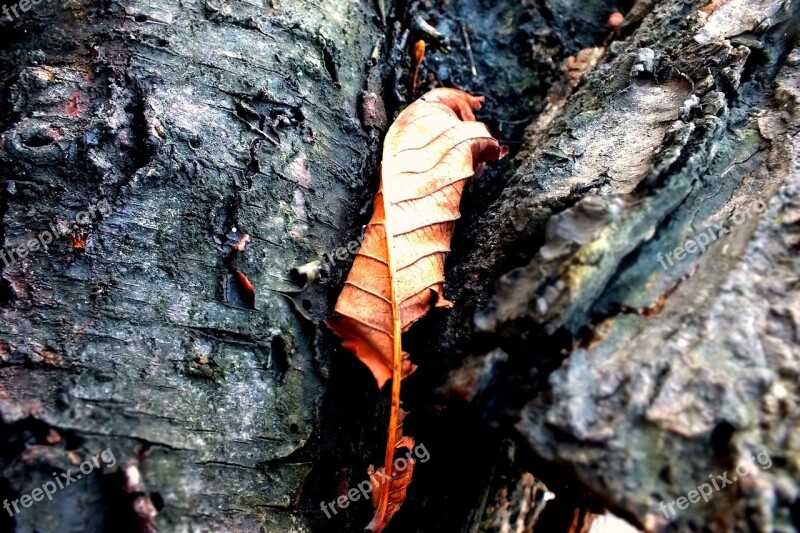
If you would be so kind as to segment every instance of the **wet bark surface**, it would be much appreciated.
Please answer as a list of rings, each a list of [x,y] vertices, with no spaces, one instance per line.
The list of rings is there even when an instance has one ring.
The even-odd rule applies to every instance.
[[[370,73],[369,56],[384,37],[374,7],[342,2],[275,2],[265,6],[211,1],[179,4],[158,2],[42,4],[7,26],[3,55],[2,240],[9,251],[55,224],[70,234],[4,267],[0,332],[0,385],[2,498],[15,499],[94,453],[109,447],[118,461],[133,460],[142,475],[160,530],[303,531],[310,527],[296,506],[314,459],[325,373],[317,354],[311,313],[324,313],[322,300],[311,295],[301,300],[288,272],[332,247],[354,223],[353,202],[365,196],[375,169],[378,137],[360,123],[358,107]],[[18,531],[97,530],[134,524],[135,514],[120,475],[95,474],[49,501],[0,520]],[[73,225],[78,213],[106,201],[112,210]],[[231,247],[246,233],[251,238],[247,251],[234,255]],[[255,309],[250,309],[246,288],[238,271],[255,287]]]
[[[798,9],[796,3],[730,2],[709,4],[660,2],[621,30],[631,36],[611,44],[605,57],[550,124],[531,126],[510,183],[482,219],[465,230],[465,239],[483,243],[453,269],[458,281],[455,312],[441,322],[441,353],[473,353],[476,357],[450,378],[453,393],[480,402],[489,421],[514,425],[534,453],[530,469],[558,494],[576,485],[590,489],[600,507],[608,507],[647,530],[788,531],[797,528],[794,429],[798,343],[796,332],[797,299],[796,222],[797,47]],[[750,474],[715,492],[710,502],[660,509],[725,471],[744,463],[752,463]],[[477,336],[451,335],[473,310],[473,323]],[[714,229],[702,251],[698,234]],[[504,271],[492,293],[489,283],[498,271]],[[675,253],[693,239],[693,250]]]
[[[488,97],[479,117],[514,155],[486,170],[467,190],[448,265],[446,296],[457,305],[420,321],[403,341],[420,370],[405,382],[406,428],[431,456],[417,468],[408,500],[387,531],[521,531],[537,521],[541,531],[567,530],[574,508],[609,509],[648,530],[793,530],[797,513],[797,386],[800,308],[797,296],[799,54],[797,2],[545,1],[356,2],[289,0],[246,2],[42,3],[3,25],[1,117],[0,239],[7,254],[49,230],[60,237],[0,267],[0,499],[16,499],[106,449],[115,461],[11,518],[0,510],[0,530],[265,531],[361,531],[372,511],[363,498],[329,518],[319,508],[367,478],[367,467],[382,460],[388,404],[367,372],[324,327],[353,256],[347,249],[368,219],[377,182],[381,137],[395,112],[431,87],[453,86]],[[764,449],[773,463],[666,520],[658,508]],[[731,232],[679,260],[673,250],[719,221]],[[410,46],[422,38],[428,49],[412,89]],[[292,269],[323,259],[318,278],[308,281]],[[605,24],[615,10],[627,13],[616,32]],[[765,210],[747,211],[757,199]]]

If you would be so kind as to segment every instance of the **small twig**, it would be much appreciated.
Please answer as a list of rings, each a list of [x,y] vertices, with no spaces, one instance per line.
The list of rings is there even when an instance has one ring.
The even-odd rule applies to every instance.
[[[244,124],[251,130],[259,134],[272,143],[276,146],[281,146],[281,143],[279,141],[260,129],[254,126],[234,112],[229,110],[226,110],[228,113],[236,118]]]
[[[379,19],[381,22],[381,26],[384,27],[386,26],[386,18],[387,20],[386,8],[383,0],[376,0],[376,8]]]
[[[461,27],[463,35],[465,41],[467,54],[471,64],[471,70],[473,77],[477,77],[477,71],[471,46],[467,30],[465,24],[461,23]]]
[[[430,41],[438,43],[439,47],[444,51],[448,51],[450,48],[450,43],[448,38],[425,20],[420,14],[413,19],[414,28],[419,31],[428,36]]]

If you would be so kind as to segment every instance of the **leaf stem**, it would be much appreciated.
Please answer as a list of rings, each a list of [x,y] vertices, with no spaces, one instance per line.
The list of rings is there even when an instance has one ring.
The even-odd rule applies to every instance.
[[[370,525],[374,527],[373,531],[380,532],[385,526],[385,518],[393,476],[393,465],[397,436],[398,421],[400,410],[400,396],[402,376],[402,324],[398,300],[397,279],[392,253],[393,244],[392,233],[388,225],[390,204],[382,175],[381,180],[381,191],[383,203],[385,239],[387,250],[387,260],[389,269],[391,290],[390,295],[392,309],[393,329],[393,355],[390,417],[384,463],[385,482],[380,488],[380,498],[376,513]]]

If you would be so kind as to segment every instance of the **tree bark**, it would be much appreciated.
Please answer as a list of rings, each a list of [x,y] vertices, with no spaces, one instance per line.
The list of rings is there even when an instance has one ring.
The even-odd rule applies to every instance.
[[[628,38],[611,43],[603,60],[550,122],[531,125],[508,186],[483,217],[464,231],[464,242],[481,242],[454,266],[456,312],[439,323],[441,353],[476,356],[450,377],[450,391],[479,403],[490,421],[514,426],[534,454],[526,466],[558,495],[576,495],[588,488],[598,508],[609,508],[646,531],[790,531],[797,527],[795,422],[799,347],[797,286],[798,148],[798,3],[797,2],[639,2],[621,30]],[[740,478],[727,488],[714,486],[710,503],[695,503],[699,486],[725,471]],[[726,231],[707,240],[707,250],[699,249],[700,233],[720,223]],[[476,336],[465,339],[473,309]],[[749,476],[733,473],[742,463],[751,463]],[[694,250],[674,253],[692,239]],[[501,271],[495,292],[488,289]]]
[[[71,234],[4,267],[0,332],[1,498],[15,499],[69,468],[106,448],[114,454],[120,475],[95,474],[10,518],[4,509],[0,529],[20,531],[104,530],[121,527],[146,530],[155,522],[162,531],[307,531],[311,525],[297,503],[314,459],[327,356],[318,360],[311,315],[324,316],[324,294],[296,296],[300,289],[290,280],[290,269],[322,255],[353,229],[357,213],[352,206],[366,201],[377,164],[378,130],[362,126],[359,116],[362,90],[380,90],[381,78],[369,63],[374,49],[385,55],[384,31],[374,5],[338,1],[238,3],[208,1],[189,3],[157,2],[41,4],[5,26],[7,45],[2,53],[3,117],[2,161],[4,167],[0,238],[8,251],[30,240],[53,224],[69,225]],[[76,214],[106,200],[112,211],[71,228]],[[127,491],[123,463],[139,469],[144,485]],[[255,309],[249,309],[247,291],[235,271],[243,272],[255,289]],[[252,241],[247,251],[234,254],[231,247],[246,233]],[[148,499],[159,515],[148,516]]]
[[[480,118],[517,153],[470,185],[448,263],[446,296],[457,305],[420,321],[403,341],[420,370],[404,383],[407,429],[430,452],[430,461],[417,469],[408,500],[387,531],[556,531],[568,528],[574,509],[611,510],[645,530],[788,531],[796,526],[797,378],[800,349],[797,251],[800,214],[800,58],[797,1],[572,1],[344,2],[337,0],[134,2],[39,4],[5,26],[2,71],[0,242],[11,252],[46,231],[66,235],[7,264],[0,275],[0,499],[15,500],[106,449],[116,462],[10,517],[0,509],[0,530],[263,531],[358,531],[370,520],[370,504],[362,500],[328,518],[319,508],[366,478],[367,465],[381,461],[388,405],[371,377],[323,326],[353,257],[344,251],[368,219],[376,184],[381,136],[395,111],[428,88],[445,84],[488,96]],[[669,517],[658,504],[672,501],[764,450],[773,464]],[[732,231],[678,260],[673,250],[720,220]],[[419,38],[429,45],[416,94],[411,88],[407,48]],[[617,8],[627,13],[618,29],[605,24]],[[754,199],[765,203],[765,213],[746,214]]]

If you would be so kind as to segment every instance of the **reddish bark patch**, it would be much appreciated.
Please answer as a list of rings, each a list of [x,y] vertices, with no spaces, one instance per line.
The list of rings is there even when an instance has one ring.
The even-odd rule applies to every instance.
[[[80,100],[81,96],[79,91],[75,91],[72,95],[67,103],[66,109],[67,113],[70,118],[75,118],[81,114],[82,110],[80,107]]]

